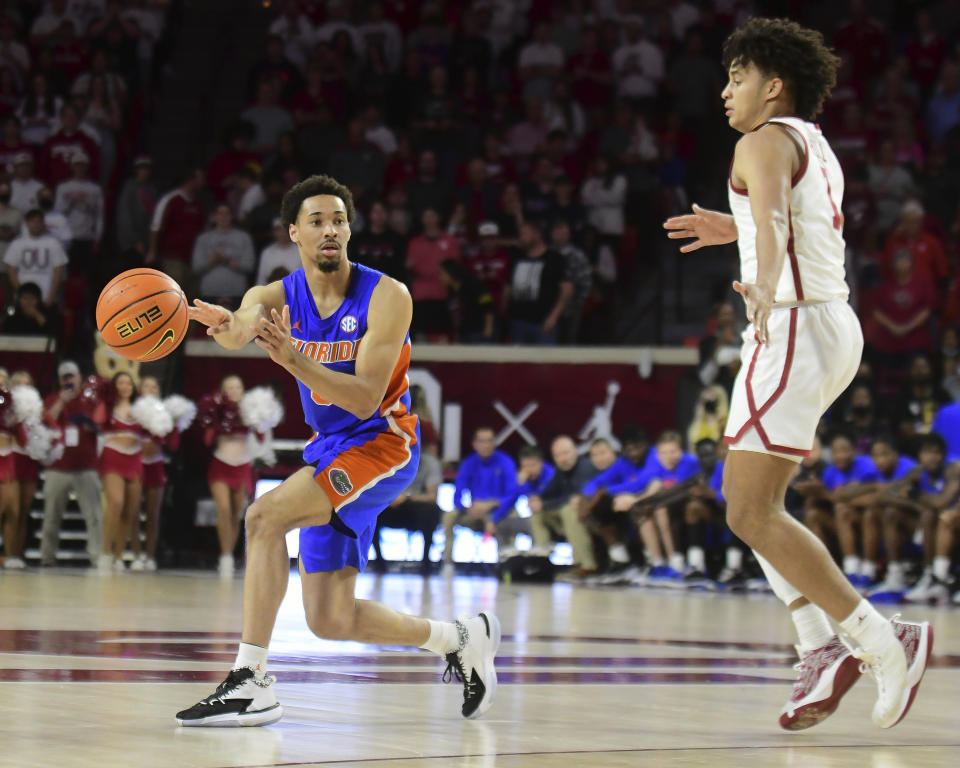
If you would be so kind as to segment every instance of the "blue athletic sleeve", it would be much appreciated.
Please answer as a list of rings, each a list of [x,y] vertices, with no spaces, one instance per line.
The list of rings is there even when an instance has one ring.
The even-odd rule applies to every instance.
[[[499,506],[491,511],[491,519],[495,524],[508,515],[512,511],[519,494],[517,490],[518,486],[516,481],[517,469],[513,459],[502,453],[500,457],[501,481],[501,487],[498,496]]]

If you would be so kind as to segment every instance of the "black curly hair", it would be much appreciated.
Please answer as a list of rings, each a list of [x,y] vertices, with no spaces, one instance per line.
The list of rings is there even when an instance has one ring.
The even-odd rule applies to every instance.
[[[742,65],[751,64],[764,74],[781,78],[789,95],[793,98],[796,116],[812,121],[821,112],[825,99],[836,83],[837,71],[841,61],[826,44],[820,32],[802,26],[791,20],[753,17],[730,34],[723,46],[723,66],[727,71],[735,62]]]
[[[340,197],[343,201],[346,208],[347,221],[352,223],[355,215],[355,210],[353,198],[349,188],[327,175],[312,175],[297,183],[286,192],[281,202],[281,219],[284,226],[295,223],[301,207],[304,200],[317,195],[330,195]]]

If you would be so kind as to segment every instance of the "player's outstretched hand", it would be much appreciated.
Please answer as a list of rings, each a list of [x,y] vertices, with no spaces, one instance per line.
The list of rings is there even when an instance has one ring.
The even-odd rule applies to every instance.
[[[737,240],[737,230],[732,216],[721,212],[705,209],[694,203],[692,207],[692,214],[671,217],[663,223],[664,229],[668,230],[668,239],[681,239],[696,238],[695,240],[680,247],[681,253],[688,253],[705,246],[725,244]]]
[[[742,283],[738,281],[733,281],[733,289],[742,296],[745,302],[747,319],[753,323],[757,340],[764,345],[769,341],[767,325],[773,302],[773,292],[763,285],[751,283]]]
[[[270,317],[264,316],[260,317],[255,328],[257,335],[254,340],[256,344],[267,352],[272,360],[283,367],[287,367],[294,359],[295,350],[290,341],[291,337],[291,330],[289,306],[285,304],[281,313],[274,309],[270,309]]]
[[[214,336],[232,330],[233,322],[233,313],[229,310],[222,306],[208,303],[194,298],[194,306],[188,308],[188,317],[207,326],[207,335]]]

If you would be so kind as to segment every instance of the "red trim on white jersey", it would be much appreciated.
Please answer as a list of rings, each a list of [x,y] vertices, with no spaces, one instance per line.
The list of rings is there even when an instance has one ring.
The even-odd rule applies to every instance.
[[[752,379],[758,357],[764,345],[758,342],[749,366],[745,383],[750,418],[746,422],[733,437],[725,436],[723,441],[730,445],[735,445],[751,427],[755,428],[764,446],[768,451],[804,457],[810,455],[810,450],[801,449],[773,444],[768,437],[761,423],[762,418],[778,400],[786,388],[792,366],[795,348],[798,307],[793,307],[789,309],[790,315],[787,349],[783,368],[778,386],[768,399],[758,409],[752,386]]]

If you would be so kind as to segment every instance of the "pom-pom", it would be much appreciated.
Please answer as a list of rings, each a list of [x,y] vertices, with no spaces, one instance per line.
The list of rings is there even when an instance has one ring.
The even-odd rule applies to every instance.
[[[37,389],[28,385],[20,385],[13,388],[12,393],[14,423],[25,424],[35,423],[41,421],[43,410],[43,401]]]
[[[251,461],[260,461],[264,464],[271,467],[275,465],[277,461],[276,455],[272,446],[272,434],[268,433],[261,439],[254,431],[248,432],[247,443],[248,451]]]
[[[170,415],[174,422],[175,428],[182,433],[190,426],[197,414],[198,410],[196,405],[190,400],[183,396],[174,394],[169,396],[163,401],[163,405]]]
[[[8,390],[4,389],[0,389],[0,424],[9,427],[14,425],[14,412],[12,396]]]
[[[51,464],[58,460],[63,454],[64,447],[61,438],[61,433],[57,430],[48,427],[41,423],[35,422],[26,426],[27,440],[24,449],[29,457],[45,465]]]
[[[138,398],[131,407],[131,414],[138,423],[154,436],[163,438],[174,429],[174,422],[172,417],[158,397],[146,395]]]
[[[245,425],[258,432],[265,432],[277,426],[283,419],[283,406],[276,397],[272,389],[265,387],[255,387],[244,394],[240,402],[240,411],[242,420]]]

